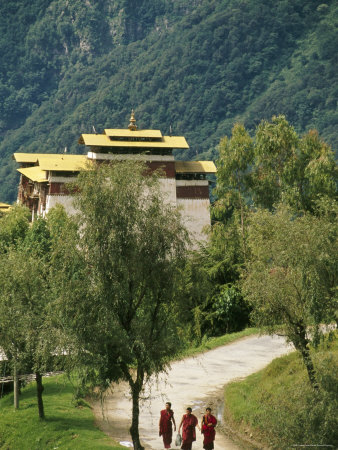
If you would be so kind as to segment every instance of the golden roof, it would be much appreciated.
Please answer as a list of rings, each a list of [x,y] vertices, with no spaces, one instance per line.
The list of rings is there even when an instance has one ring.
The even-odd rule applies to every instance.
[[[79,140],[79,144],[83,144],[88,146],[103,147],[124,147],[128,148],[132,147],[137,148],[158,148],[171,149],[175,148],[184,149],[190,148],[186,141],[184,137],[180,136],[162,136],[162,141],[127,141],[113,140],[109,138],[106,134],[96,135],[98,134],[82,134]],[[130,131],[134,137],[137,131]],[[125,132],[127,130],[121,130]]]
[[[107,136],[112,137],[117,137],[130,138],[128,137],[146,138],[150,139],[153,138],[162,138],[162,134],[160,130],[137,130],[133,131],[128,129],[105,129],[104,131]]]
[[[2,211],[6,211],[10,209],[11,207],[11,205],[4,203],[0,202],[0,210]]]
[[[43,170],[38,166],[32,166],[34,167],[21,168],[17,169],[17,170],[29,179],[35,182],[44,182],[48,181],[46,176],[46,172]]]
[[[40,154],[18,153],[14,153],[14,159],[19,163],[27,163],[38,164],[28,167],[17,169],[18,171],[31,180],[35,182],[47,182],[47,171],[61,171],[76,172],[85,169],[88,162],[87,156],[85,155],[50,154]]]
[[[14,153],[13,155],[13,159],[14,159],[19,163],[36,163],[39,157],[47,156],[44,154],[40,154],[36,153],[32,154],[28,153]]]
[[[216,173],[217,171],[216,167],[213,161],[175,161],[175,167],[176,173]]]
[[[183,136],[162,136],[161,130],[138,130],[136,124],[134,111],[132,108],[129,126],[127,129],[105,129],[103,134],[82,134],[77,143],[93,147],[113,147],[117,148],[130,147],[142,149],[146,148],[181,149],[185,149],[190,148]]]
[[[38,161],[40,169],[46,171],[79,171],[85,169],[88,160],[86,155],[61,155],[62,157],[54,157],[57,155],[49,155],[49,158],[38,158]]]
[[[45,154],[37,153],[14,153],[13,155],[13,159],[14,159],[19,163],[35,163],[39,160],[44,159],[58,160],[62,160],[66,159],[70,161],[76,161],[83,158],[87,157],[83,155],[74,155],[62,153],[58,154],[43,153]]]

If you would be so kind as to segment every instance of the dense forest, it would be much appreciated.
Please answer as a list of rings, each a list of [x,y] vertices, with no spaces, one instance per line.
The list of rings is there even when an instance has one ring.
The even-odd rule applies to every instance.
[[[77,142],[80,133],[91,132],[93,125],[100,132],[106,127],[123,127],[127,125],[131,108],[135,109],[138,126],[142,128],[158,128],[167,134],[171,125],[174,134],[185,135],[190,145],[190,150],[177,152],[177,158],[192,159],[217,158],[219,138],[231,133],[234,122],[242,122],[253,135],[257,124],[263,119],[270,119],[275,114],[284,114],[299,134],[315,127],[328,143],[337,149],[338,139],[337,84],[338,4],[332,0],[323,3],[319,0],[282,0],[276,3],[271,0],[85,0],[13,0],[0,3],[0,178],[0,201],[14,201],[16,196],[17,176],[11,156],[14,151],[60,153],[66,146],[71,153],[84,152]]]

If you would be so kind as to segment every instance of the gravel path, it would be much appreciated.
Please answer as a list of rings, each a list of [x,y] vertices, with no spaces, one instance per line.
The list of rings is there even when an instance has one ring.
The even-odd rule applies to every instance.
[[[145,399],[142,403],[140,415],[140,436],[143,444],[147,449],[158,450],[163,449],[162,440],[158,435],[158,427],[159,413],[166,401],[171,401],[178,426],[186,407],[191,406],[195,415],[200,419],[205,407],[210,404],[213,409],[213,413],[222,419],[222,389],[225,384],[234,379],[244,377],[263,368],[275,358],[284,354],[293,349],[286,345],[284,338],[276,336],[254,336],[240,340],[228,345],[214,349],[198,356],[173,363],[167,375],[155,380],[145,394]],[[128,430],[131,418],[131,404],[127,384],[121,383],[113,388],[113,392],[107,395],[103,405],[97,403],[94,408],[98,424],[105,432],[126,446],[132,447]],[[240,448],[219,432],[216,435],[215,450],[234,450]],[[202,449],[202,436],[197,431],[197,441],[193,445],[193,449]]]

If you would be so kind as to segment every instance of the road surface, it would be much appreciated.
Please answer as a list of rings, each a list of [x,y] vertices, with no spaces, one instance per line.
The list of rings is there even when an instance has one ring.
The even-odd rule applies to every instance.
[[[284,338],[276,336],[252,336],[215,349],[194,357],[173,363],[166,376],[161,375],[157,382],[154,378],[151,389],[147,387],[140,410],[140,438],[146,449],[158,450],[163,448],[162,439],[158,435],[158,425],[160,409],[164,409],[165,401],[170,401],[175,414],[177,427],[187,406],[191,406],[195,415],[200,420],[206,406],[210,405],[219,421],[222,421],[223,397],[223,386],[232,380],[247,376],[262,369],[275,358],[288,352],[293,349],[286,344]],[[98,402],[94,408],[98,424],[102,430],[126,447],[132,447],[130,435],[128,431],[131,419],[131,402],[127,384],[121,383],[113,387],[113,391],[107,394],[102,405]],[[216,435],[215,450],[233,450],[240,448],[229,439],[218,431]],[[197,431],[197,442],[192,445],[196,450],[202,448],[202,435]]]

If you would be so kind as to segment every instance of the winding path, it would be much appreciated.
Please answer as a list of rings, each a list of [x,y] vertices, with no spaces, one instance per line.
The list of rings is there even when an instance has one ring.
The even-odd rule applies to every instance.
[[[158,450],[163,449],[162,440],[158,435],[158,427],[159,413],[166,401],[171,401],[178,426],[186,407],[191,406],[195,415],[200,419],[205,407],[210,404],[220,421],[222,417],[222,398],[223,386],[231,380],[247,376],[263,368],[275,358],[284,354],[293,349],[286,345],[284,338],[276,336],[252,336],[215,349],[194,357],[173,363],[167,375],[153,381],[151,388],[146,391],[144,400],[141,405],[140,418],[140,436],[143,444],[147,449]],[[131,446],[128,430],[131,418],[131,404],[128,387],[125,383],[120,383],[106,397],[103,404],[96,404],[94,409],[99,427],[116,440],[127,446]],[[215,450],[234,450],[239,448],[224,435],[216,433]],[[196,450],[202,448],[202,435],[197,432],[197,441],[193,446]]]

